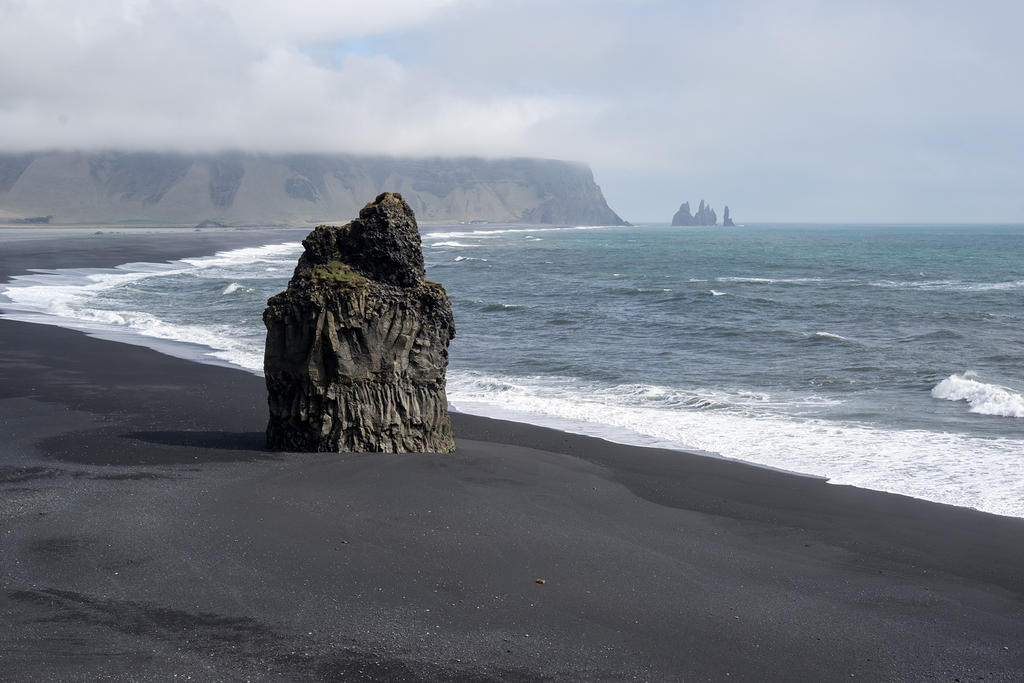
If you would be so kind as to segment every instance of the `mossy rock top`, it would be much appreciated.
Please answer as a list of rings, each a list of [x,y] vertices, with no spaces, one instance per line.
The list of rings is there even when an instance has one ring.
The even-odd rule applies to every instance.
[[[405,287],[417,286],[426,277],[420,237],[413,211],[399,193],[383,193],[361,210],[358,218],[343,226],[318,226],[303,241],[304,250],[295,273],[310,272],[333,263],[344,264],[355,273],[373,281]],[[327,272],[334,272],[338,268],[327,268]]]
[[[365,277],[357,273],[347,264],[337,261],[332,261],[325,264],[321,264],[314,267],[311,272],[311,280],[322,282],[328,282],[341,285],[353,287],[365,285],[368,281]]]

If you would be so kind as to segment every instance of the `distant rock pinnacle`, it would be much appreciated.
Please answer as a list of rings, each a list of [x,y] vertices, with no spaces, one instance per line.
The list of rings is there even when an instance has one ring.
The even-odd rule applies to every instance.
[[[689,203],[685,201],[673,217],[672,222],[672,226],[713,226],[717,224],[717,215],[713,208],[702,199],[695,214],[691,215]],[[726,205],[723,225],[728,226],[734,225],[729,215],[729,210]]]
[[[692,217],[688,201],[684,202],[673,217],[672,222],[672,226],[690,226],[695,225],[693,215]]]
[[[710,206],[705,204],[704,200],[701,200],[697,211],[694,217],[695,224],[705,226],[712,226],[717,224],[717,216],[715,212]]]

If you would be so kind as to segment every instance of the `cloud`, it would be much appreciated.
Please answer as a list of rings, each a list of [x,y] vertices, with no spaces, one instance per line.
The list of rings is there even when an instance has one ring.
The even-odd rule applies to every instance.
[[[574,99],[520,92],[468,94],[429,68],[404,65],[387,55],[345,55],[328,62],[314,58],[318,40],[358,38],[408,29],[456,3],[451,0],[364,3],[166,2],[136,2],[50,5],[7,3],[1,11],[0,58],[5,66],[0,85],[0,147],[7,149],[141,147],[211,150],[240,148],[259,151],[314,151],[407,154],[514,154],[528,146],[528,130],[542,122],[570,114],[576,107]]]
[[[1024,46],[1013,34],[1024,19],[1024,5],[992,1],[981,12],[953,1],[832,3],[810,0],[738,1],[568,0],[561,2],[474,0],[390,0],[386,2],[271,2],[267,0],[132,0],[92,2],[0,0],[0,149],[133,148],[554,157],[590,161],[614,206],[631,218],[654,218],[674,207],[651,207],[650,195],[733,202],[762,218],[810,217],[811,209],[838,218],[893,217],[927,220],[925,205],[941,199],[961,216],[1023,217],[1024,202],[1019,170],[1024,159],[1024,96],[1017,84]]]
[[[332,0],[285,2],[278,0],[213,0],[207,4],[219,8],[231,17],[239,32],[259,42],[273,44],[347,39],[380,34],[391,34],[424,23],[441,11],[456,6],[459,0],[391,0],[370,2],[351,2]]]

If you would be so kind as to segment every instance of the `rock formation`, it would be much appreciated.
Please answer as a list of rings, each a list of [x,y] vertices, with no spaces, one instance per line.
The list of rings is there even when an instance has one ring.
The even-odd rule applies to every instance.
[[[701,200],[697,211],[694,217],[695,223],[696,225],[707,226],[712,226],[717,224],[717,216],[714,210],[702,200]]]
[[[691,226],[695,224],[688,202],[684,202],[673,217],[672,222],[672,226]]]
[[[449,452],[455,450],[444,387],[449,343],[456,333],[448,296],[441,285],[426,280],[420,238],[413,211],[398,193],[383,193],[360,211],[359,218],[343,226],[319,226],[302,242],[305,248],[286,291],[271,298],[263,315],[267,330],[265,369],[270,415],[266,438],[271,449],[296,451]]]
[[[624,221],[609,207],[589,168],[583,164],[541,159],[415,158],[358,156],[342,154],[254,154],[234,152],[211,154],[179,154],[159,152],[55,151],[15,154],[0,152],[0,217],[21,218],[55,214],[54,224],[109,224],[140,221],[190,226],[207,219],[231,225],[311,225],[344,222],[356,216],[365,200],[393,187],[402,193],[421,221],[456,222],[473,220],[580,225],[625,225]]]
[[[713,209],[703,200],[701,200],[696,213],[691,216],[689,202],[684,202],[673,217],[672,226],[712,226],[717,224],[717,215]],[[726,215],[728,215],[728,209],[726,206]]]
[[[724,208],[723,223],[721,224],[725,227],[735,227],[735,224],[730,216],[730,210],[727,204]]]

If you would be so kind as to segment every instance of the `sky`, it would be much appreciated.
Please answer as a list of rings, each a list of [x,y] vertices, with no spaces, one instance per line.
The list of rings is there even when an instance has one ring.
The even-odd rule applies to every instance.
[[[426,156],[543,157],[588,162],[613,209],[629,221],[667,221],[683,201],[730,205],[736,221],[1024,222],[1024,20],[1024,1],[944,0],[706,0],[383,0],[351,2],[344,0],[0,0],[0,150],[89,149],[359,153]]]

